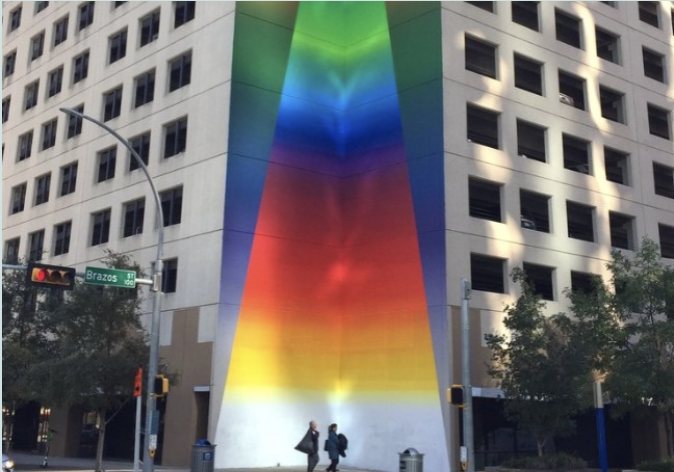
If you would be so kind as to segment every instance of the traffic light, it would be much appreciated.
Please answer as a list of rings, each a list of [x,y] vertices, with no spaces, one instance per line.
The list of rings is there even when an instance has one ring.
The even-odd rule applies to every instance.
[[[155,397],[160,398],[165,396],[169,391],[169,380],[166,376],[162,375],[156,375],[154,383],[154,393]]]
[[[461,407],[465,407],[464,394],[464,390],[462,385],[453,385],[451,388],[447,389],[447,399],[450,404],[456,406]]]
[[[135,376],[134,383],[134,397],[138,397],[142,395],[142,377],[143,369],[139,368]]]
[[[75,268],[48,265],[36,263],[29,263],[27,267],[27,283],[45,288],[54,288],[66,290],[73,290],[75,281],[76,272]]]

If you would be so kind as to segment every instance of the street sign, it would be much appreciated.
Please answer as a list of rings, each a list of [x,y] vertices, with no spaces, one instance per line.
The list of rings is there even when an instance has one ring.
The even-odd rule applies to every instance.
[[[84,283],[99,285],[104,285],[128,288],[135,288],[136,284],[136,273],[133,271],[95,267],[86,267],[85,272]]]

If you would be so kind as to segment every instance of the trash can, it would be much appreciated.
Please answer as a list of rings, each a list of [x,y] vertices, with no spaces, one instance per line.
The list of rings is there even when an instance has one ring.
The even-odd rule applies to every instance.
[[[399,472],[423,472],[423,454],[419,453],[416,449],[412,448],[407,448],[403,453],[399,453],[400,459]]]
[[[212,445],[207,439],[202,439],[192,446],[192,451],[191,472],[214,472],[214,453],[215,445]]]

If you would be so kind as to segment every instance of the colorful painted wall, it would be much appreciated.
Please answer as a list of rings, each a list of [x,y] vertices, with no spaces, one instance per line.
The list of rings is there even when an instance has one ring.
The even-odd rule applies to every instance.
[[[225,230],[217,356],[222,371],[214,388],[215,418],[216,467],[295,465],[306,463],[306,456],[293,450],[312,418],[318,421],[323,440],[329,423],[336,422],[351,441],[345,464],[362,468],[398,471],[398,453],[411,446],[424,453],[427,470],[448,470],[444,396],[447,374],[441,79],[440,6],[434,2],[237,2],[224,224]]]

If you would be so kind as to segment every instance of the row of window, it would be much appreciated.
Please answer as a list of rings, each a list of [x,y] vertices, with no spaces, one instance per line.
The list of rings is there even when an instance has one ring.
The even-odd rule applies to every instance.
[[[499,123],[500,113],[468,103],[467,108],[467,138],[470,142],[498,149],[500,148],[499,129]],[[517,151],[519,156],[542,162],[547,162],[546,128],[537,124],[517,119]],[[564,168],[571,171],[594,176],[591,153],[591,145],[590,141],[563,132],[562,137],[562,149]],[[631,185],[629,154],[609,147],[604,147],[604,161],[607,180],[625,185]],[[655,194],[674,199],[674,191],[672,187],[672,168],[654,163],[654,172]],[[648,103],[649,124],[663,120],[669,121],[669,114],[663,117],[659,114],[666,111]]]
[[[144,231],[145,211],[145,198],[123,203],[123,219],[121,231],[124,238],[140,234]],[[183,194],[183,188],[181,186],[165,190],[159,193],[161,204],[161,209],[165,227],[180,224],[182,212]],[[95,246],[107,243],[110,237],[110,229],[111,209],[109,208],[91,214],[90,235],[89,246]],[[69,253],[71,221],[55,225],[54,231],[52,254],[56,256]],[[40,192],[45,193],[50,183],[50,175],[48,174],[36,179],[36,196]],[[37,254],[42,254],[44,247],[34,247],[31,243],[28,258],[34,261]],[[19,199],[21,191],[25,195],[27,185],[23,184],[13,188],[13,193],[17,194]]]
[[[584,49],[584,43],[582,35],[582,19],[561,10],[555,9],[555,19],[556,39],[560,41],[580,49]],[[512,1],[511,6],[511,17],[512,21],[535,31],[540,31],[540,2],[534,1]],[[661,18],[664,14],[660,9],[660,1],[638,1],[637,4],[640,21],[656,28],[661,28]],[[495,14],[498,2],[484,1],[468,1],[467,3]],[[616,9],[621,2],[609,1],[600,2]],[[673,33],[674,35],[674,8],[671,16]],[[635,2],[624,2],[630,7]]]
[[[174,10],[174,28],[177,28],[195,18],[195,1],[179,1],[173,2]],[[91,1],[79,4],[77,12],[76,32],[81,31],[93,23],[95,7],[96,2]],[[67,39],[68,31],[68,14],[54,23],[52,38],[52,45],[56,46]],[[157,18],[148,20],[148,17],[153,17],[155,12],[140,20],[141,25],[141,36],[148,38],[150,43],[158,32],[159,21],[157,12]],[[21,25],[21,20],[23,12],[23,4],[10,11],[7,28],[7,32],[12,32],[18,29]],[[49,5],[49,1],[34,2],[36,15],[47,8]],[[122,1],[112,3],[113,8],[117,8],[128,2]]]
[[[483,254],[471,253],[470,260],[471,286],[472,290],[499,293],[506,293],[506,278],[507,260],[505,259]],[[524,262],[522,267],[526,275],[527,281],[533,286],[534,292],[543,299],[552,301],[557,300],[555,286],[555,276],[556,268],[536,263]],[[659,230],[660,245],[662,257],[674,259],[674,226],[667,226],[660,223]],[[571,271],[571,291],[593,292],[594,282],[598,275],[575,271]]]
[[[57,255],[68,254],[70,247],[70,241],[72,229],[72,222],[69,221],[58,224],[53,227],[53,255]],[[163,260],[162,281],[162,292],[167,293],[171,293],[176,292],[177,286],[178,262],[177,258]],[[28,240],[29,250],[27,256],[29,261],[38,261],[42,260],[44,253],[45,229],[28,234]],[[15,264],[19,262],[20,252],[20,238],[17,237],[6,241],[4,247],[4,257],[3,262],[11,264]]]
[[[164,126],[164,157],[168,158],[184,151],[186,147],[187,118],[181,118]],[[102,150],[97,153],[97,164],[95,171],[94,181],[100,183],[114,178],[116,172],[118,147],[115,145]],[[59,197],[71,194],[76,190],[78,171],[78,162],[73,162],[60,168],[60,180],[57,188]],[[49,202],[51,189],[51,172],[36,177],[32,201],[34,207]],[[145,165],[149,164],[150,142],[151,132],[147,131],[131,138],[129,142],[134,150]],[[27,193],[27,181],[12,188],[9,215],[22,212],[25,208]],[[128,169],[129,173],[139,168],[138,162],[129,152]],[[173,215],[172,219],[165,221],[166,225],[178,223]],[[24,148],[20,141],[20,150]]]
[[[169,94],[191,83],[192,51],[187,51],[172,59],[168,62],[167,73],[167,90]],[[134,78],[133,99],[133,109],[154,101],[156,70],[153,68]],[[121,114],[123,84],[103,93],[102,114],[103,121],[107,121],[117,117]],[[47,73],[46,100],[62,91],[64,72],[64,66],[62,65]],[[87,76],[89,65],[89,53],[88,51],[73,58],[73,81],[78,82]],[[38,105],[40,78],[27,85],[24,90],[23,111],[26,111]],[[3,98],[2,105],[2,123],[6,122],[10,118],[11,95]]]
[[[473,176],[468,179],[469,215],[473,217],[498,222],[503,222],[503,205],[502,198],[504,184],[487,180]],[[520,225],[524,229],[552,234],[552,219],[550,213],[552,196],[524,189],[520,189],[519,195]],[[587,204],[566,200],[566,231],[569,238],[596,243],[598,230],[596,218],[597,208]],[[636,245],[635,216],[609,211],[608,216],[610,240],[612,248],[634,250]],[[670,169],[670,190],[674,199],[674,178],[671,173],[674,169]]]
[[[185,151],[187,146],[187,116],[163,125],[163,158],[169,158]],[[43,151],[51,148],[56,145],[58,118],[54,118],[42,124],[39,145],[39,150]],[[118,116],[121,106],[121,87],[104,95],[104,115],[105,121]],[[17,154],[16,159],[18,163],[31,157],[33,149],[34,131],[30,130],[18,136]],[[146,165],[149,161],[149,152],[150,132],[148,131],[129,139],[131,144]],[[83,119],[69,114],[65,138],[69,139],[79,135],[82,131]],[[128,170],[135,170],[138,166],[133,159]],[[84,113],[84,105],[73,108],[80,113]],[[116,145],[113,150],[106,153],[116,157]]]
[[[465,40],[465,68],[470,71],[496,79],[497,75],[497,45],[466,35]],[[544,62],[515,52],[513,63],[514,85],[518,88],[545,97],[543,80],[544,74]],[[560,102],[581,110],[587,110],[586,87],[586,79],[575,74],[558,69],[558,90]],[[624,93],[599,84],[598,93],[602,118],[626,124],[626,98]],[[642,47],[644,71],[645,75],[661,82],[665,82],[665,55],[653,51]],[[649,105],[649,119],[653,114],[653,119],[649,121],[651,134],[667,139],[671,139],[668,111],[653,105]],[[654,108],[652,114],[650,108]]]

